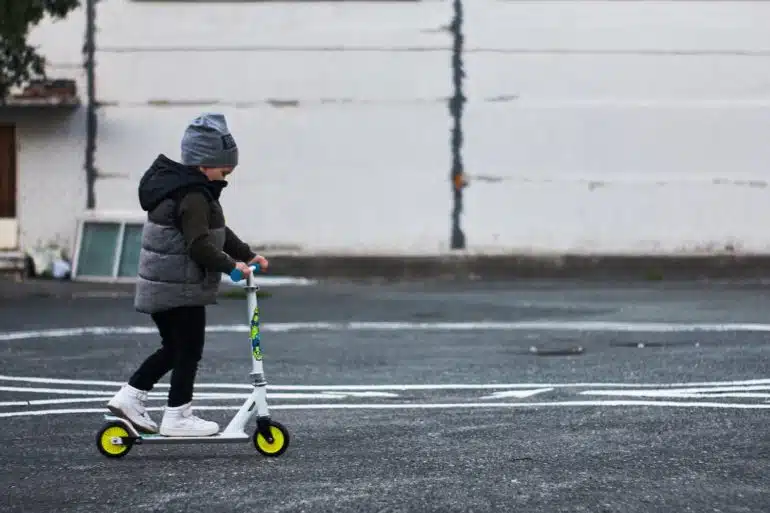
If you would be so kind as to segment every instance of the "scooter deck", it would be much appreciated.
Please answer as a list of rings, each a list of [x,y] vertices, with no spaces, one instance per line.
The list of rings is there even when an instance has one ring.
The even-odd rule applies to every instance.
[[[106,421],[117,421],[122,423],[128,427],[134,440],[135,444],[154,443],[160,444],[183,443],[231,443],[248,441],[251,437],[245,433],[230,433],[220,432],[214,435],[190,437],[184,436],[166,436],[159,434],[151,434],[138,432],[127,419],[111,415],[104,415]]]
[[[193,443],[231,443],[248,441],[250,437],[244,434],[225,434],[220,432],[214,435],[208,436],[186,437],[173,437],[156,434],[141,434],[135,442],[138,444],[170,444]]]

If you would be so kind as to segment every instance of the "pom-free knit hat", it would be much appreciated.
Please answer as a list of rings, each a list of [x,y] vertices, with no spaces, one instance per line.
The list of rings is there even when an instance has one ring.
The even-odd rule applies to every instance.
[[[221,167],[238,166],[238,148],[233,137],[230,133],[224,114],[214,113],[204,113],[193,120],[186,129],[181,142],[181,152],[182,164],[192,166],[215,167]]]

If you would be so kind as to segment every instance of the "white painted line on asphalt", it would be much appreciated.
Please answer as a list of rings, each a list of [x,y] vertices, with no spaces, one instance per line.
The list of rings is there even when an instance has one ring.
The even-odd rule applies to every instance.
[[[326,331],[524,331],[580,331],[603,332],[660,333],[691,332],[770,332],[770,324],[750,323],[676,323],[565,321],[501,322],[486,321],[478,322],[443,322],[426,323],[404,322],[319,322],[308,322],[264,323],[261,327],[263,332]],[[0,341],[7,341],[44,338],[74,337],[88,335],[98,336],[113,335],[157,335],[156,327],[149,326],[126,326],[120,327],[93,326],[69,328],[0,332]],[[208,333],[248,333],[249,327],[243,324],[236,325],[214,325],[206,327]]]
[[[346,395],[332,392],[328,393],[320,392],[322,393],[283,393],[267,392],[267,399],[282,399],[286,400],[303,399],[345,399]],[[193,394],[193,398],[199,400],[231,400],[235,399],[244,400],[251,394],[245,393],[241,394],[233,393],[209,393],[197,392]],[[166,400],[169,393],[150,393],[148,399],[153,400]]]
[[[313,393],[291,392],[269,392],[267,394],[268,399],[344,399],[350,397],[369,397],[392,398],[400,397],[397,394],[386,392],[345,392],[323,391]],[[224,393],[194,392],[193,397],[200,400],[229,399],[236,399],[243,400],[249,397],[250,393]],[[168,396],[168,392],[151,392],[148,399],[161,399],[165,400]]]
[[[80,403],[91,402],[102,402],[106,403],[112,397],[112,393],[105,393],[104,395],[96,397],[85,397],[53,399],[46,399],[19,401],[8,401],[0,402],[0,407],[9,407]],[[313,394],[291,393],[285,394],[280,393],[276,394],[268,394],[268,399],[274,400],[277,399],[287,400],[296,399],[322,399],[326,400],[333,399],[345,399],[355,395],[351,394],[324,393],[318,394]],[[193,395],[194,400],[206,401],[219,400],[245,400],[250,394],[196,394]],[[147,400],[154,401],[167,401],[167,394],[163,394],[155,397],[151,395]],[[383,397],[385,396],[372,394],[365,397]],[[386,397],[398,397],[395,395],[389,395]]]
[[[608,396],[623,397],[658,397],[696,399],[699,398],[770,398],[770,393],[754,393],[750,392],[744,393],[737,392],[729,393],[705,394],[691,393],[677,394],[679,393],[665,394],[643,391],[629,391],[626,393],[603,393],[601,392],[591,393],[584,392],[580,395]]]
[[[588,390],[580,392],[581,395],[604,396],[637,397],[687,398],[707,398],[722,397],[745,398],[770,398],[770,386],[766,385],[749,385],[740,387],[732,386],[716,386],[681,388],[675,389],[617,390]]]
[[[24,382],[29,383],[57,384],[78,385],[109,386],[114,386],[118,387],[122,386],[125,382],[117,381],[82,380],[36,377],[24,377],[0,375],[0,381]],[[162,383],[155,386],[164,386]]]
[[[14,401],[0,402],[0,407],[25,406],[51,405],[56,404],[67,404],[91,402],[106,402],[110,399],[111,395],[107,395],[102,397],[73,398],[51,399],[32,400],[24,401]]]
[[[7,392],[41,393],[46,393],[66,395],[87,395],[110,396],[114,394],[114,391],[110,392],[90,390],[76,390],[72,389],[50,388],[15,387],[10,387],[0,386],[0,391]]]
[[[516,398],[524,398],[531,397],[535,395],[547,392],[554,390],[553,386],[548,388],[542,388],[531,390],[498,391],[486,396],[483,396],[482,399],[494,399],[515,397]]]
[[[528,403],[495,403],[489,402],[467,403],[422,403],[326,404],[270,405],[270,410],[337,410],[341,409],[358,410],[368,409],[381,410],[436,409],[501,409],[563,407],[631,407],[636,406],[647,407],[700,408],[727,409],[770,409],[770,404],[760,404],[704,402],[655,401],[629,400],[609,400],[607,401],[563,401]],[[106,409],[96,408],[86,408],[82,409],[59,409],[12,412],[0,412],[0,418],[51,415],[91,413],[108,413]],[[195,410],[220,410],[231,411],[238,410],[241,405],[229,406],[210,406],[203,405],[196,406]],[[147,411],[162,411],[162,407],[148,407]]]
[[[740,387],[739,390],[746,390],[746,386],[770,387],[770,378],[753,379],[718,382],[643,383],[603,383],[587,382],[565,383],[495,383],[475,384],[471,383],[459,384],[412,384],[358,385],[268,385],[268,389],[287,391],[400,391],[417,390],[495,390],[518,389],[561,388],[645,388],[718,387]],[[24,382],[29,383],[78,385],[111,386],[118,387],[124,385],[124,381],[78,380],[67,379],[0,375],[0,381]],[[194,388],[235,389],[251,390],[253,386],[246,383],[196,383]],[[158,383],[155,388],[169,388],[169,383]]]
[[[733,392],[735,393],[724,393],[708,394],[704,395],[700,394],[684,394],[677,397],[685,398],[753,398],[770,398],[770,393],[753,393],[749,392],[745,393]]]
[[[382,392],[343,392],[324,391],[313,393],[292,392],[286,393],[268,392],[268,398],[275,399],[343,399],[349,397],[398,397],[397,394]],[[69,389],[57,388],[15,387],[0,386],[0,392],[44,393],[49,394],[97,396],[110,398],[117,391]],[[203,400],[224,399],[245,399],[250,394],[226,393],[217,393],[195,392],[194,398]],[[148,399],[165,399],[168,394],[163,392],[149,392]]]
[[[727,385],[723,383],[718,384],[693,387],[686,387],[674,389],[660,390],[651,390],[644,392],[651,394],[659,394],[662,396],[675,395],[687,393],[709,393],[728,392],[745,391],[770,390],[770,384],[750,384],[739,386],[735,386]],[[584,394],[591,394],[595,393],[600,394],[623,394],[628,392],[623,390],[615,391],[610,390],[608,391],[585,391]]]

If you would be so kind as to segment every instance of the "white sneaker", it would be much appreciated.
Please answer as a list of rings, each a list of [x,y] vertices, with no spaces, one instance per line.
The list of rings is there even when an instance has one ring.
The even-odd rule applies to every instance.
[[[158,426],[150,417],[145,408],[144,403],[147,400],[148,392],[140,390],[126,384],[118,392],[107,404],[107,408],[115,415],[127,419],[139,430],[148,433],[158,433]]]
[[[178,407],[166,407],[160,428],[160,434],[164,436],[185,437],[207,436],[216,435],[219,431],[219,425],[215,422],[203,420],[193,415],[191,403],[186,404]]]

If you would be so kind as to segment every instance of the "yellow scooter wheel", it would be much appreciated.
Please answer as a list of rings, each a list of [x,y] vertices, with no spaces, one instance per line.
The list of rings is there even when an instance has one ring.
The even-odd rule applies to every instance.
[[[290,440],[290,436],[288,431],[285,426],[278,422],[271,420],[269,428],[273,439],[272,444],[256,429],[253,436],[253,442],[257,451],[263,455],[269,457],[277,457],[283,454],[288,448]]]
[[[126,441],[124,437],[129,437],[130,435],[126,428],[121,424],[117,422],[112,422],[107,424],[97,433],[96,440],[98,450],[103,455],[109,458],[119,458],[125,456],[130,450],[132,446],[131,442]],[[119,437],[124,439],[120,444],[115,442]]]

